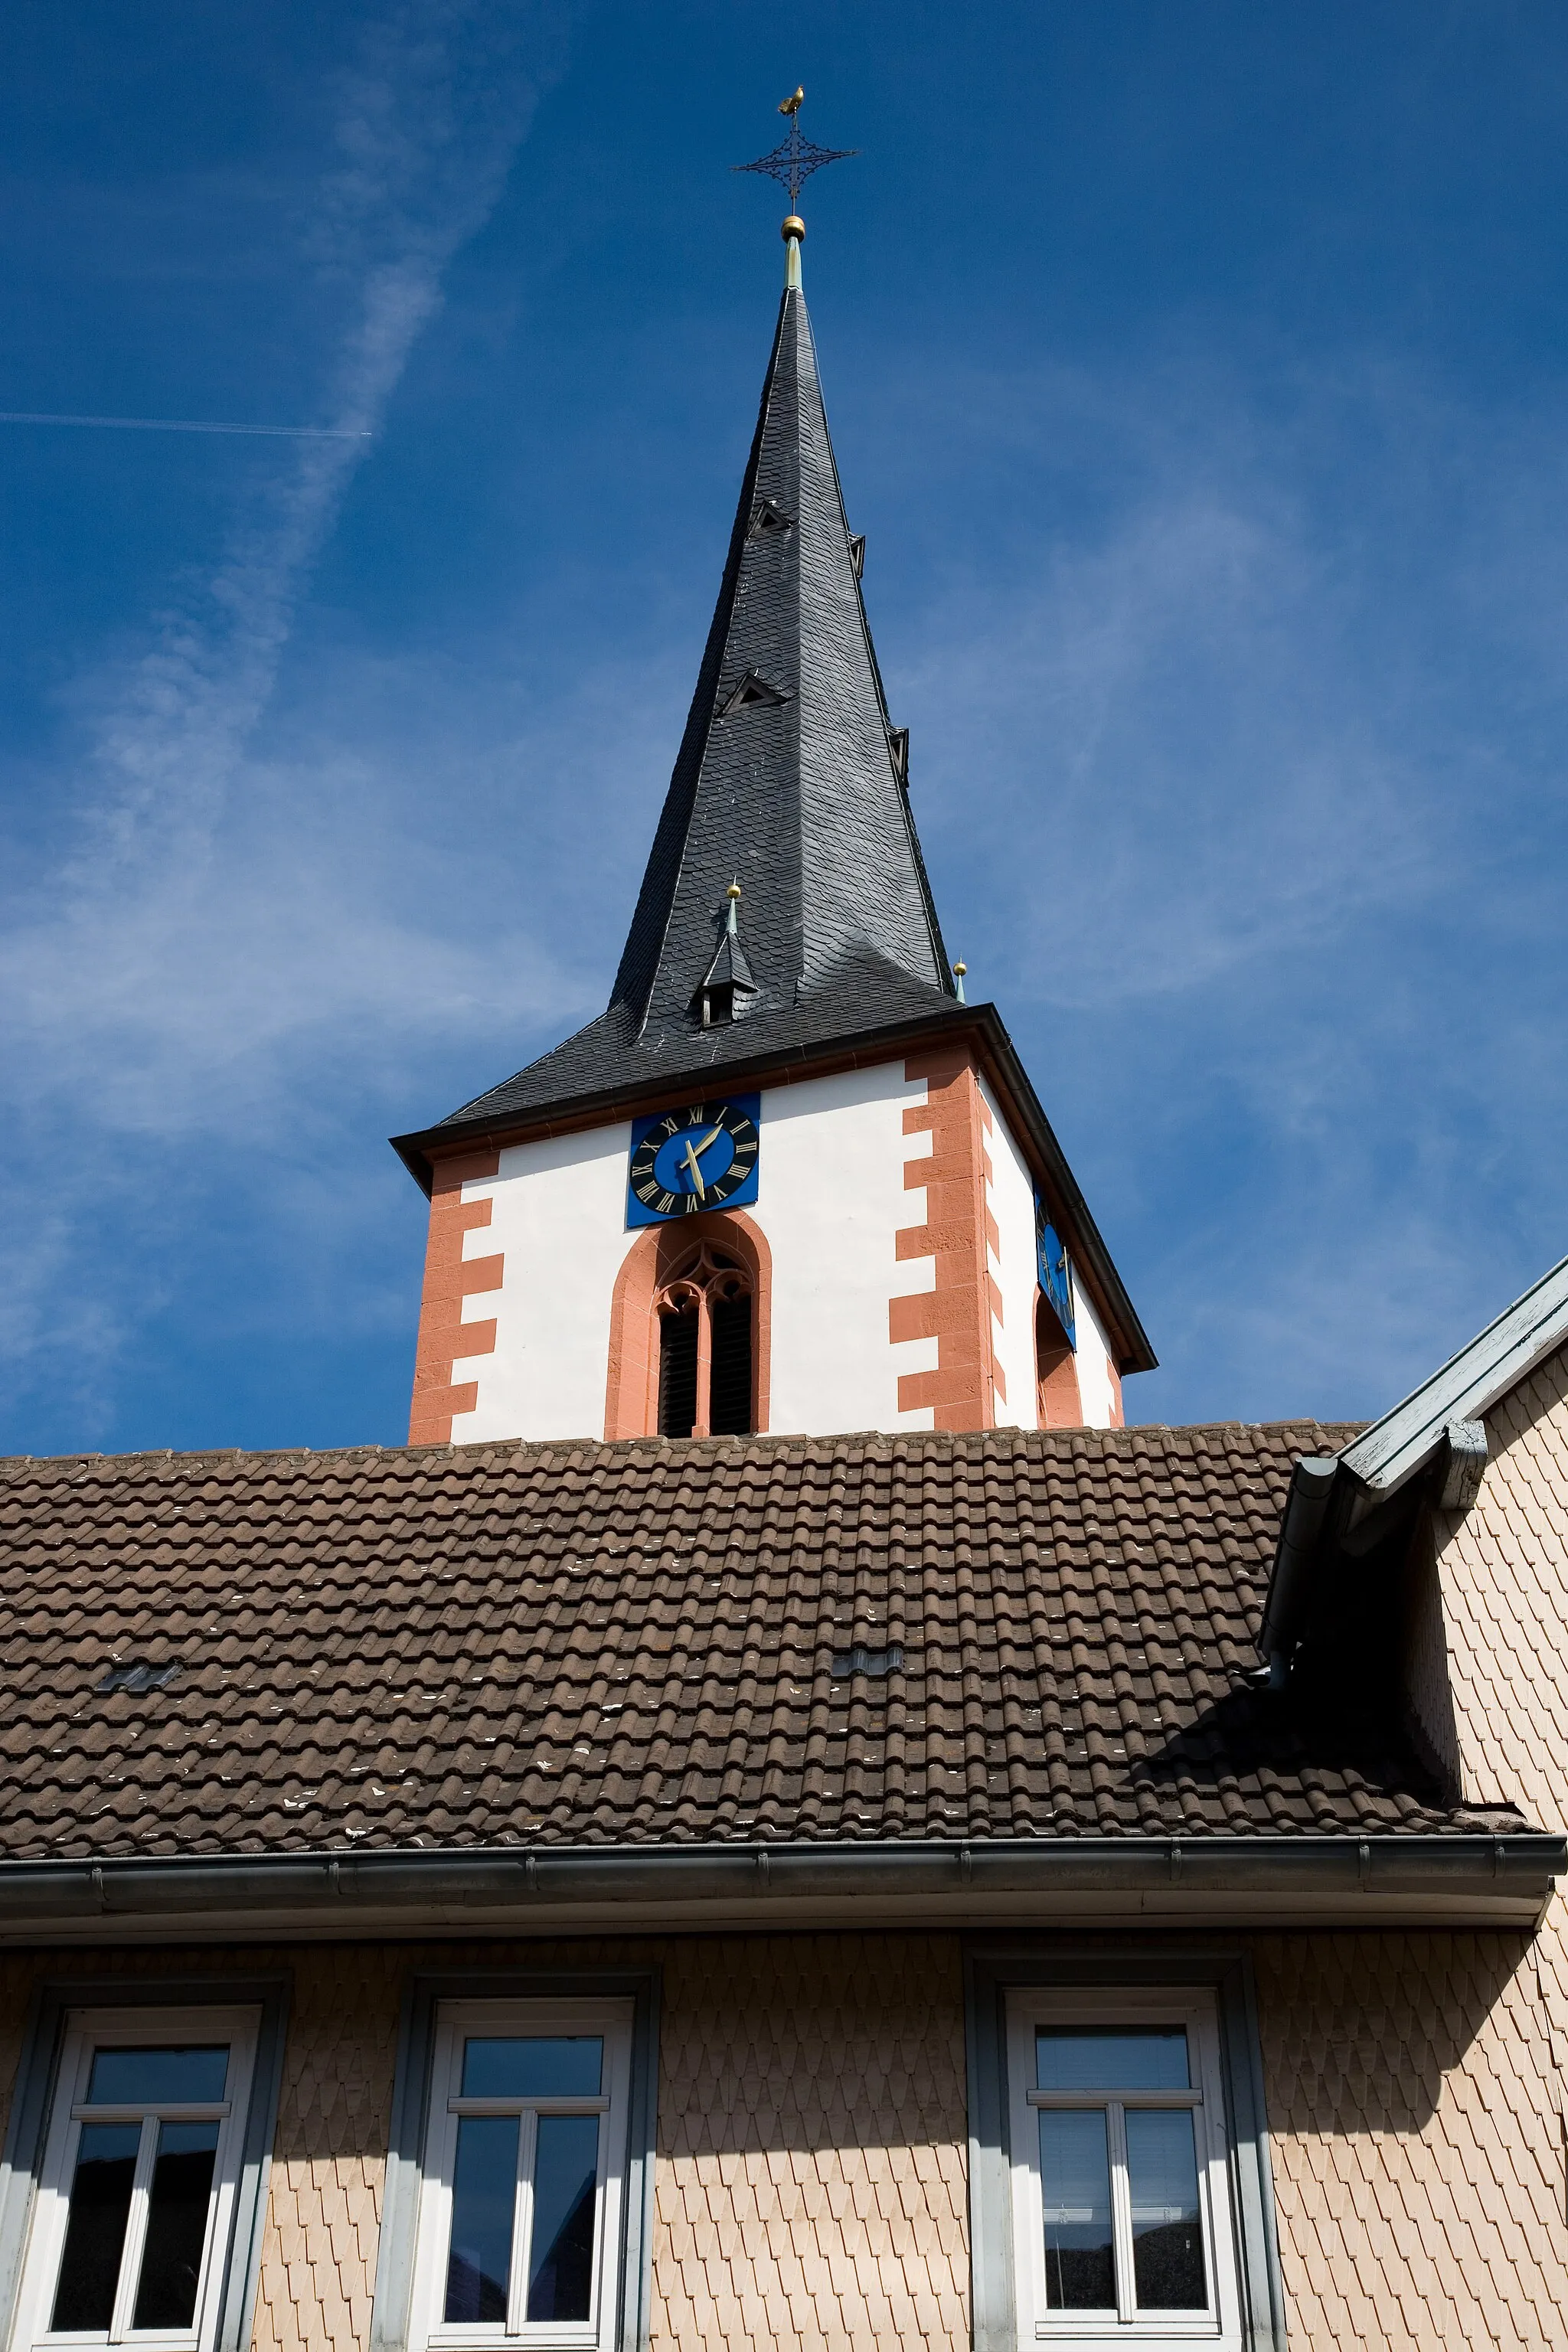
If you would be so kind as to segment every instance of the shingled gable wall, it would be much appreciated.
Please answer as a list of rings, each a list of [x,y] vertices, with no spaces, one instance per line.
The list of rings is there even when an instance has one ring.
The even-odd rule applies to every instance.
[[[252,2337],[256,2352],[367,2352],[402,1993],[410,1970],[658,1964],[663,1977],[649,2352],[966,2352],[969,2337],[965,2083],[959,1940],[955,1937],[890,1934],[669,1939],[32,1954],[0,1958],[0,2123],[8,2101],[32,1987],[40,1979],[122,1974],[129,1996],[147,1974],[204,1975],[288,1968],[294,1983]],[[1282,2268],[1291,2352],[1433,2352],[1433,2347],[1559,2347],[1568,2339],[1568,2249],[1556,2069],[1531,1947],[1523,1934],[1359,1933],[1226,1937],[1251,1950],[1256,1977]]]
[[[1486,1415],[1489,1460],[1477,1499],[1468,1511],[1424,1514],[1413,1558],[1408,1684],[1414,1714],[1457,1793],[1472,1805],[1510,1801],[1545,1827],[1568,1824],[1568,1349],[1543,1361]],[[1538,2025],[1550,2086],[1542,2098],[1542,2137],[1558,2158],[1568,2142],[1568,1934],[1559,1892],[1535,1941],[1532,1957]],[[1564,2219],[1561,2192],[1554,2220]]]

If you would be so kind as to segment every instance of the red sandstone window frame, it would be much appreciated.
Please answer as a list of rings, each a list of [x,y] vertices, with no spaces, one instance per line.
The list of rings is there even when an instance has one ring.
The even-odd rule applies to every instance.
[[[1075,1349],[1063,1329],[1056,1309],[1042,1286],[1037,1284],[1035,1292],[1034,1329],[1038,1427],[1043,1430],[1081,1427],[1085,1425]]]
[[[642,1228],[623,1259],[611,1300],[605,1431],[606,1442],[658,1434],[659,1347],[658,1301],[699,1245],[735,1258],[748,1280],[753,1302],[752,1329],[752,1433],[767,1433],[770,1400],[772,1253],[763,1230],[744,1212],[722,1209],[680,1223]],[[693,1435],[707,1434],[700,1415]]]

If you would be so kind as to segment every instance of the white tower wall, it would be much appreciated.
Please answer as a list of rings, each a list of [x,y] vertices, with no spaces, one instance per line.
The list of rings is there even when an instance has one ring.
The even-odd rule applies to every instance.
[[[933,1406],[900,1404],[901,1376],[937,1373],[942,1314],[923,1185],[907,1179],[933,1150],[925,1078],[910,1079],[902,1059],[765,1089],[762,1094],[759,1200],[743,1212],[771,1253],[770,1431],[809,1433],[931,1428]],[[464,1183],[463,1202],[489,1202],[489,1221],[463,1235],[465,1261],[500,1260],[500,1288],[469,1295],[464,1322],[496,1325],[493,1350],[456,1357],[452,1381],[475,1383],[475,1406],[452,1417],[453,1442],[597,1437],[605,1432],[614,1292],[623,1263],[648,1229],[626,1229],[626,1185],[632,1125],[626,1121],[502,1148],[497,1174]],[[981,1078],[989,1175],[975,1170],[973,1213],[989,1215],[985,1263],[1002,1306],[990,1331],[996,1423],[1032,1429],[1037,1425],[1035,1327],[1037,1284],[1033,1176],[988,1085]],[[1086,1422],[1107,1426],[1116,1416],[1103,1333],[1082,1291],[1078,1300],[1079,1392]],[[930,1335],[892,1338],[892,1320],[930,1320]]]

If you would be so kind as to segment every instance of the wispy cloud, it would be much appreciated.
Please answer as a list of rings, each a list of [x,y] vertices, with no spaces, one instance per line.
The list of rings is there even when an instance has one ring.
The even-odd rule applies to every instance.
[[[887,641],[900,715],[915,723],[917,794],[952,943],[1013,1024],[1171,1370],[1131,1392],[1138,1413],[1369,1412],[1390,1402],[1568,1246],[1558,1170],[1568,1132],[1562,1021],[1568,957],[1556,895],[1568,824],[1562,788],[1568,485],[1555,407],[1505,415],[1385,362],[1243,378],[1213,355],[1205,366],[942,385],[966,421],[965,463],[1012,475],[1012,524],[977,553],[942,509],[956,556],[932,557],[930,593]]]
[[[331,161],[298,213],[302,262],[331,292],[342,331],[319,367],[327,432],[294,442],[232,515],[226,543],[185,582],[119,659],[77,684],[76,838],[51,877],[34,876],[0,950],[0,982],[8,1001],[7,1093],[33,1139],[9,1179],[26,1210],[6,1219],[12,1375],[45,1347],[73,1353],[89,1387],[92,1362],[115,1346],[121,1323],[107,1296],[87,1318],[61,1317],[71,1264],[114,1181],[115,1134],[163,1131],[220,1117],[277,1074],[283,1038],[332,1025],[338,1049],[374,1016],[378,1030],[438,1020],[487,985],[473,948],[431,936],[412,908],[396,919],[335,889],[347,870],[334,824],[376,823],[363,780],[319,770],[310,778],[287,845],[234,802],[256,727],[272,695],[303,585],[417,339],[437,309],[446,266],[492,210],[558,46],[547,15],[501,0],[405,0],[373,25],[340,81]],[[502,965],[525,1002],[542,971],[522,942]],[[41,1184],[50,1199],[42,1228],[36,1210]]]
[[[0,424],[314,440],[371,439],[369,429],[180,419],[0,411]]]
[[[363,58],[343,78],[334,164],[317,191],[301,227],[310,263],[341,288],[345,322],[338,350],[324,356],[324,405],[338,438],[301,446],[237,523],[219,560],[158,625],[155,641],[114,678],[101,680],[94,753],[101,785],[92,851],[72,870],[75,886],[89,899],[119,887],[121,863],[178,846],[193,858],[272,686],[300,588],[417,338],[438,305],[443,268],[491,211],[537,99],[517,14],[496,0],[409,0],[368,31]]]

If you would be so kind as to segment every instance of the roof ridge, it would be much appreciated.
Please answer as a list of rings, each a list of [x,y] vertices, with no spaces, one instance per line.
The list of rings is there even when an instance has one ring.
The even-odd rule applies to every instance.
[[[29,1469],[244,1463],[253,1464],[379,1459],[393,1462],[587,1453],[611,1456],[651,1451],[681,1461],[758,1452],[883,1450],[911,1446],[942,1452],[994,1445],[1066,1446],[1087,1444],[1117,1446],[1142,1439],[1199,1436],[1228,1432],[1265,1435],[1363,1430],[1367,1424],[1306,1415],[1273,1422],[1219,1421],[1195,1423],[1136,1423],[1115,1428],[1072,1427],[1037,1431],[1005,1423],[985,1431],[865,1430],[829,1433],[773,1432],[681,1439],[655,1434],[609,1440],[591,1436],[479,1439],[463,1443],[387,1445],[375,1441],[321,1447],[140,1449],[122,1454],[68,1452],[55,1455],[0,1455],[0,1475]]]

